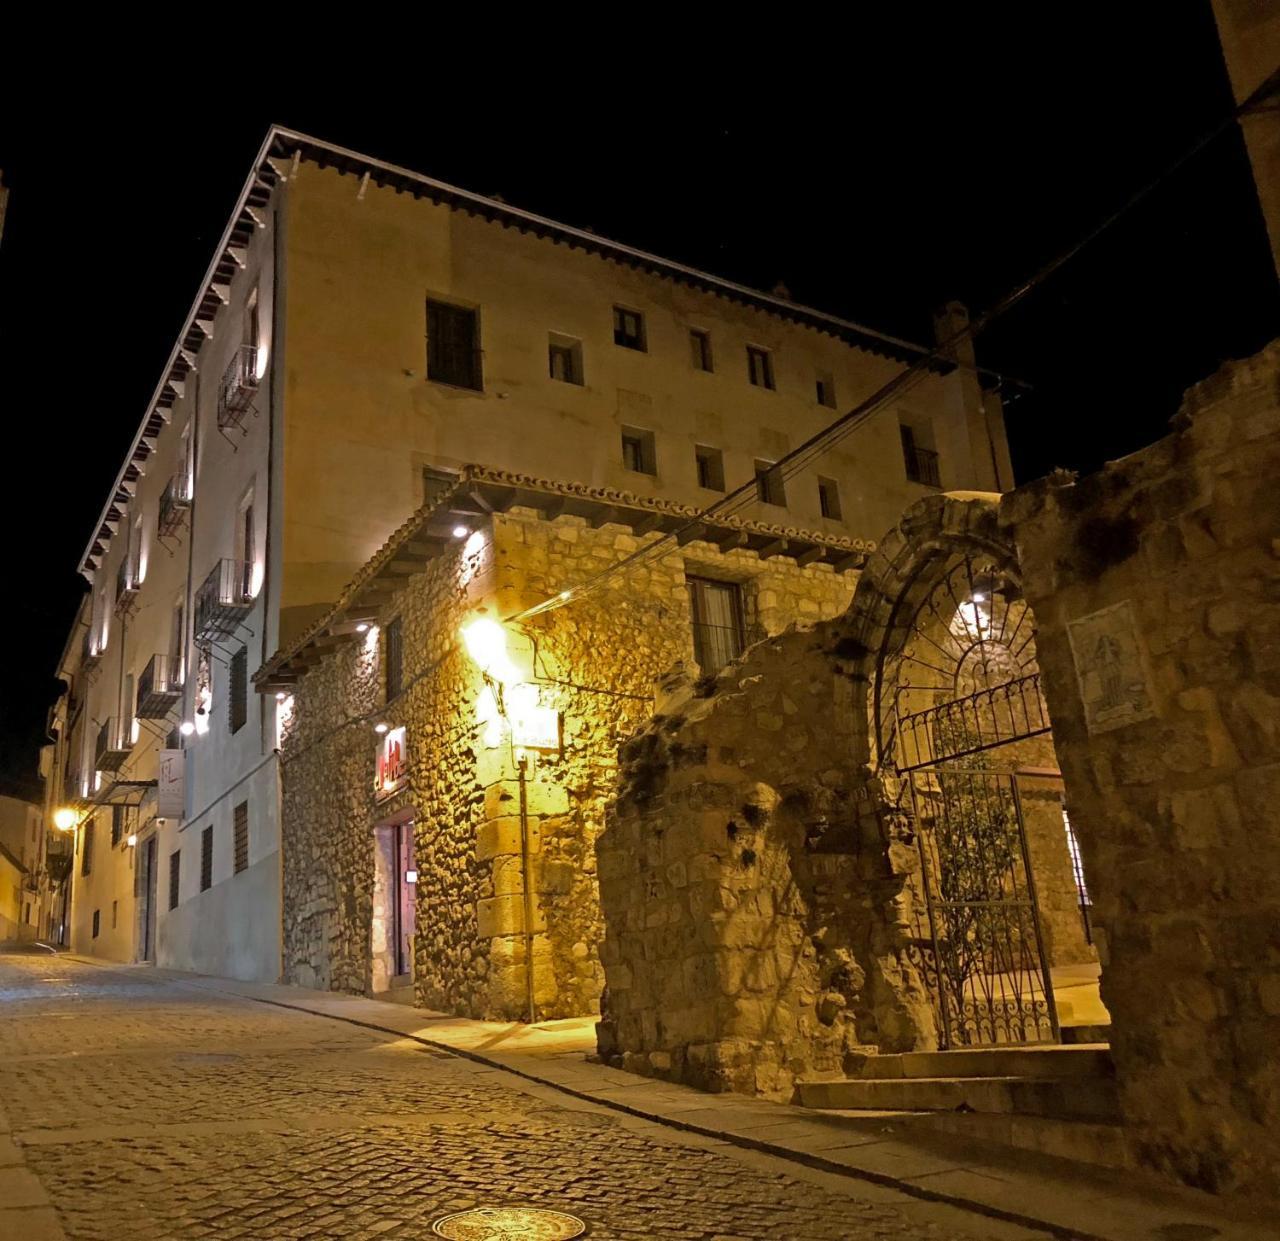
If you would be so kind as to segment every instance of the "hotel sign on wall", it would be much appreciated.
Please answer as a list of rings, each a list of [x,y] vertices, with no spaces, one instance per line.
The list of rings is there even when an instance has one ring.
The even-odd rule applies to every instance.
[[[380,801],[394,794],[406,783],[408,771],[406,728],[403,726],[390,730],[381,736],[378,749],[375,782],[375,798]]]

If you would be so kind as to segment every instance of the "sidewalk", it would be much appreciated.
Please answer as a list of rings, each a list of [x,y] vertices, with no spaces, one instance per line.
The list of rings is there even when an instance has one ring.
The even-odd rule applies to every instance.
[[[715,1095],[619,1071],[587,1060],[594,1051],[594,1018],[580,1018],[529,1026],[462,1019],[391,1003],[279,985],[254,984],[157,969],[153,976],[198,988],[280,1006],[370,1028],[446,1050],[575,1097],[662,1124],[842,1175],[1081,1241],[1255,1241],[1280,1237],[1280,1225],[1266,1208],[1225,1204],[1212,1196],[1152,1180],[945,1134],[910,1129],[892,1116],[825,1113],[728,1094]]]

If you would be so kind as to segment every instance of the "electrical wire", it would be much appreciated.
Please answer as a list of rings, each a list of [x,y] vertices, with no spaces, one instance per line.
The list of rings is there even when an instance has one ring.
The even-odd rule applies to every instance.
[[[956,366],[953,353],[1015,307],[1138,205],[1247,112],[1256,109],[1264,99],[1280,91],[1280,69],[1154,177],[1072,245],[1056,255],[966,325],[936,345],[861,402],[775,462],[770,468],[788,479],[825,454],[885,406],[925,379],[939,365]],[[659,535],[608,568],[534,606],[504,618],[507,623],[525,620],[578,601],[602,588],[609,579],[650,559],[683,534],[690,534],[716,517],[732,515],[758,499],[758,479],[752,478],[674,529]]]

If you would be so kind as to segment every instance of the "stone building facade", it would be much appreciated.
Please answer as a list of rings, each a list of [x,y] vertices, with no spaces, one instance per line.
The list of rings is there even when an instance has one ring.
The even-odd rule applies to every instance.
[[[690,529],[656,556],[625,565],[659,530],[685,527],[697,510],[616,492],[470,469],[453,489],[417,513],[350,587],[334,611],[264,669],[258,684],[278,696],[283,717],[284,977],[302,985],[360,993],[381,991],[390,984],[384,959],[389,893],[377,833],[397,823],[412,823],[412,991],[424,1006],[484,1018],[558,1017],[597,1011],[603,984],[595,843],[615,788],[617,747],[652,715],[656,682],[675,666],[698,673],[690,579],[731,586],[740,602],[741,644],[842,613],[867,550],[861,543],[729,518]],[[470,620],[506,618],[578,588],[611,568],[617,573],[569,604],[503,627],[509,676],[487,675],[459,636]],[[390,788],[375,782],[377,756],[391,736],[400,744],[405,766]],[[780,741],[782,712],[760,725]],[[387,676],[397,648],[403,665]]]
[[[598,1041],[607,1059],[639,1071],[715,1088],[785,1096],[798,1077],[856,1071],[869,1054],[935,1047],[942,1036],[936,991],[912,945],[931,810],[901,749],[909,715],[888,703],[893,667],[913,639],[905,626],[932,579],[960,553],[976,557],[1032,622],[1036,666],[1053,729],[1017,741],[1017,771],[1042,782],[1054,755],[1084,865],[1125,1128],[1142,1163],[1204,1189],[1280,1196],[1277,962],[1280,958],[1280,496],[1280,344],[1190,390],[1170,437],[1085,479],[1052,477],[1004,496],[940,496],[914,505],[869,560],[845,615],[761,642],[710,684],[686,687],[623,749],[619,793],[598,843],[607,998]],[[1063,857],[1044,853],[1038,810],[1025,806],[1051,966],[1087,952],[1070,920]],[[938,764],[925,793],[946,787],[946,764]],[[777,742],[765,730],[779,716],[788,720]],[[982,597],[972,589],[957,612]]]

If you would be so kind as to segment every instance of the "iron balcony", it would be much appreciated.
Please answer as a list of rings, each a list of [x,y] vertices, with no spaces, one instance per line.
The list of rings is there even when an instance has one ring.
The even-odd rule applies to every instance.
[[[217,406],[217,420],[219,429],[242,427],[245,415],[252,410],[259,386],[257,371],[257,349],[255,345],[247,344],[239,346],[233,354],[219,383]]]
[[[129,757],[132,746],[122,726],[124,722],[116,717],[110,717],[101,725],[95,748],[95,769],[99,771],[117,771]]]
[[[165,538],[175,534],[184,521],[191,504],[191,489],[189,475],[183,470],[171,478],[164,489],[159,504],[157,523],[158,537]]]
[[[904,443],[904,456],[907,476],[908,480],[934,487],[941,487],[937,452]]]
[[[216,638],[231,636],[252,608],[251,580],[252,566],[250,562],[230,559],[221,559],[198,590],[194,605],[194,636],[197,641],[206,642]]]
[[[151,657],[138,680],[136,715],[145,719],[165,719],[180,697],[183,681],[181,660],[171,654],[156,654]]]
[[[136,597],[140,588],[135,568],[130,559],[127,555],[120,565],[117,572],[116,585],[115,607],[117,612],[127,609]]]
[[[97,665],[101,656],[101,652],[94,637],[92,627],[85,632],[82,644],[80,666],[83,673],[90,673]]]

